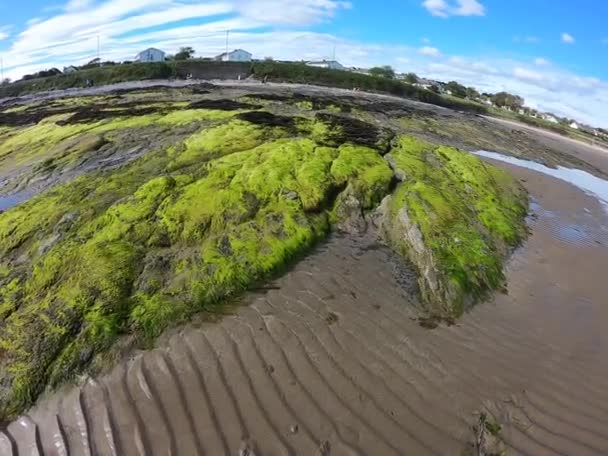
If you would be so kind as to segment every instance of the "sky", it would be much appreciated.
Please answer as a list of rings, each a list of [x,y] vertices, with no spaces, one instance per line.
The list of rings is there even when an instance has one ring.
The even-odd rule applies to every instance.
[[[102,60],[132,60],[138,52],[152,46],[174,54],[181,46],[192,46],[200,57],[210,57],[225,51],[227,38],[229,49],[242,48],[253,53],[255,58],[270,57],[289,60],[336,59],[346,66],[369,67],[376,65],[390,65],[400,72],[414,72],[422,76],[443,81],[455,80],[484,92],[508,91],[524,97],[528,106],[596,126],[608,128],[608,28],[608,0],[187,0],[0,0],[0,53],[4,77],[16,79],[25,74],[53,67],[86,63],[97,56],[98,40]]]

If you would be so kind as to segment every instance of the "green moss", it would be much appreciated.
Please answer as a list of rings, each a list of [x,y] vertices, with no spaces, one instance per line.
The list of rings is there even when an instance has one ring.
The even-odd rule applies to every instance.
[[[312,101],[304,100],[303,101],[299,101],[295,103],[296,104],[294,105],[303,110],[313,110],[314,108]]]
[[[169,166],[172,170],[213,159],[235,152],[252,149],[271,139],[286,136],[286,132],[278,128],[268,129],[244,121],[234,120],[213,128],[206,128],[184,140],[184,146],[180,153],[174,153],[175,157]]]
[[[241,291],[279,269],[328,233],[330,215],[338,190],[346,186],[356,189],[370,209],[387,189],[391,171],[375,150],[355,145],[328,147],[315,142],[315,136],[289,138],[287,129],[258,126],[237,119],[202,130],[165,151],[154,152],[119,169],[103,173],[95,173],[53,189],[0,215],[0,252],[8,263],[0,280],[0,348],[4,353],[0,392],[0,414],[6,417],[23,409],[48,385],[53,386],[81,371],[95,357],[109,348],[120,334],[132,333],[138,341],[150,341],[172,323],[184,320],[196,312],[213,310],[217,302]],[[153,115],[69,127],[50,124],[40,131],[53,137],[92,138],[104,130],[109,135],[113,128],[129,128],[161,117]]]
[[[388,156],[403,179],[391,200],[390,215],[393,220],[398,220],[404,208],[410,220],[420,231],[424,243],[430,250],[430,256],[422,255],[411,246],[398,241],[396,247],[411,258],[419,268],[426,268],[431,262],[439,276],[439,286],[431,286],[423,273],[420,280],[423,294],[430,305],[456,317],[461,314],[469,300],[476,301],[484,297],[488,292],[501,286],[504,280],[502,262],[509,249],[517,245],[526,234],[524,219],[527,213],[527,200],[524,192],[515,180],[505,173],[487,164],[470,154],[448,147],[436,146],[408,137],[401,137],[397,146]]]
[[[339,148],[339,157],[332,163],[331,174],[339,185],[344,184],[348,181],[352,181],[356,197],[362,204],[364,209],[370,209],[375,207],[388,192],[390,184],[393,178],[393,173],[385,160],[373,149],[367,147],[352,145],[344,145]]]
[[[34,163],[40,172],[66,167],[93,154],[106,143],[148,132],[150,126],[191,126],[146,155],[117,169],[92,173],[52,189],[0,215],[0,419],[22,411],[48,386],[55,386],[97,362],[121,335],[130,335],[135,342],[148,343],[170,325],[184,321],[198,311],[215,312],[231,297],[279,270],[330,232],[331,226],[347,216],[354,198],[357,212],[374,209],[389,192],[395,174],[380,152],[386,151],[377,128],[348,117],[318,113],[316,119],[273,119],[278,127],[259,125],[266,117],[251,118],[254,123],[232,118],[240,111],[186,110],[109,118],[87,123],[58,125],[52,115],[33,127],[0,129],[0,158],[12,165]],[[518,219],[526,213],[519,187],[510,178],[464,153],[403,137],[389,156],[399,176],[406,178],[393,196],[391,217],[395,220],[404,206],[423,232],[424,240],[437,259],[444,282],[476,296],[500,283],[502,254],[524,234]],[[459,312],[464,300],[453,303],[454,314]],[[407,245],[398,245],[404,254],[408,254]]]

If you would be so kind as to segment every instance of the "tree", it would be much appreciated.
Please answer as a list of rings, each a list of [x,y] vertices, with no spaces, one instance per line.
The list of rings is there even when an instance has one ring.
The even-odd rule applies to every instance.
[[[195,50],[191,47],[181,47],[179,52],[175,54],[174,58],[176,61],[180,61],[187,60],[191,59],[195,53]]]
[[[503,107],[507,108],[511,110],[517,110],[521,108],[524,104],[524,100],[522,97],[511,94],[507,92],[499,92],[492,96],[492,102],[499,107]]]
[[[394,79],[395,77],[395,73],[394,69],[390,66],[385,65],[385,66],[378,67],[374,67],[369,70],[370,75],[378,77],[381,77],[389,79]]]
[[[7,78],[3,79],[0,83],[0,85],[7,85],[11,83],[11,79],[10,78]]]
[[[405,82],[407,82],[411,84],[415,84],[419,82],[419,80],[418,76],[414,73],[410,72],[411,73],[407,73],[404,78]]]
[[[455,81],[451,81],[446,84],[446,89],[450,91],[453,96],[461,98],[465,98],[467,95],[467,91],[466,87],[462,85]]]
[[[466,90],[466,97],[470,99],[476,99],[480,98],[480,94],[479,93],[475,88],[471,87],[467,87]]]
[[[440,95],[441,91],[440,87],[436,84],[432,84],[429,88],[430,91],[435,93]]]

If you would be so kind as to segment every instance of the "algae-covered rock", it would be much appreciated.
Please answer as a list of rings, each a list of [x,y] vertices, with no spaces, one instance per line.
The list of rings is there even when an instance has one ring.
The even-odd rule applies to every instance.
[[[179,142],[115,169],[94,173],[56,187],[0,215],[0,251],[6,273],[0,277],[0,416],[12,415],[34,400],[46,387],[56,385],[84,369],[97,356],[110,348],[120,335],[127,334],[142,342],[150,342],[171,324],[184,321],[198,311],[213,311],[220,302],[272,274],[323,238],[340,218],[344,189],[356,200],[358,212],[373,209],[388,191],[393,173],[378,149],[353,141],[337,144],[329,125],[315,119],[309,126],[317,133],[297,129],[268,116],[256,115],[253,123],[242,118],[219,120],[198,130]],[[125,119],[118,121],[121,129],[132,121]],[[57,126],[63,139],[67,126]],[[156,116],[154,123],[168,117]]]
[[[422,293],[429,308],[441,315],[458,315],[465,307],[501,285],[503,258],[525,233],[526,197],[512,178],[468,154],[404,137],[394,141],[392,130],[338,113],[301,112],[296,116],[261,110],[254,106],[217,101],[156,103],[158,110],[136,103],[114,108],[99,98],[69,106],[65,101],[45,117],[42,112],[0,130],[0,173],[19,165],[31,174],[18,174],[18,182],[29,182],[29,176],[56,175],[65,179],[30,200],[0,215],[0,420],[20,412],[49,387],[53,387],[94,365],[103,365],[103,357],[122,335],[136,343],[150,344],[166,327],[189,320],[196,312],[217,313],[229,298],[274,274],[337,227],[351,233],[366,231],[370,214],[381,204],[383,233],[389,244],[419,267]]]
[[[458,316],[468,307],[504,284],[503,261],[507,255],[526,235],[527,196],[523,189],[513,177],[470,154],[448,147],[434,145],[409,137],[400,137],[396,146],[386,158],[401,182],[393,194],[383,202],[380,212],[384,214],[381,224],[386,240],[395,250],[404,255],[416,266],[420,274],[419,283],[423,298],[431,313],[450,318]]]

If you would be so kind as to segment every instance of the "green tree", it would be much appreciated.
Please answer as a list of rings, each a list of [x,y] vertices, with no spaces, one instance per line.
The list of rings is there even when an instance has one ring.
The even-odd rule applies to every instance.
[[[407,82],[411,84],[415,84],[419,82],[419,78],[418,77],[415,73],[411,72],[409,73],[407,73],[404,78],[405,82]]]
[[[476,99],[480,98],[480,94],[475,88],[471,87],[467,87],[466,90],[466,97],[470,99]]]
[[[188,60],[192,58],[195,53],[195,50],[191,47],[181,47],[178,53],[175,54],[174,59],[174,60],[179,61]]]
[[[384,66],[378,67],[374,67],[369,70],[370,75],[378,77],[383,77],[389,79],[394,79],[395,77],[395,72],[393,68],[390,66],[386,65]]]
[[[432,84],[429,88],[430,91],[435,93],[440,95],[441,91],[440,87],[436,84]]]
[[[0,85],[7,85],[11,83],[11,79],[10,78],[7,78],[3,79],[0,83]]]
[[[451,81],[446,84],[446,89],[450,91],[453,96],[461,98],[466,98],[467,94],[467,90],[466,87],[455,81]]]
[[[511,94],[507,92],[499,92],[492,96],[492,100],[496,105],[500,107],[504,107],[512,110],[516,110],[520,108],[524,105],[524,100],[522,97]]]

